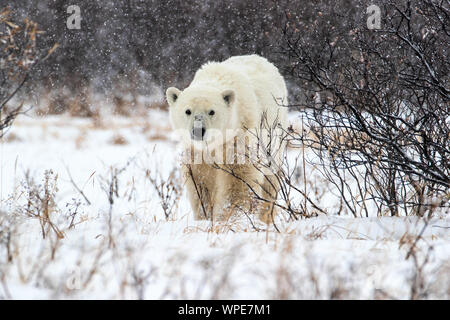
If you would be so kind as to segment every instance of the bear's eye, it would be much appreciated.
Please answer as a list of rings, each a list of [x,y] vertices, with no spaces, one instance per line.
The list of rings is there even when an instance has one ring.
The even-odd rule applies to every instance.
[[[213,116],[215,113],[214,109],[213,111],[212,109],[209,113],[210,116]]]
[[[191,115],[191,111],[192,110],[188,109],[184,112],[188,115]]]

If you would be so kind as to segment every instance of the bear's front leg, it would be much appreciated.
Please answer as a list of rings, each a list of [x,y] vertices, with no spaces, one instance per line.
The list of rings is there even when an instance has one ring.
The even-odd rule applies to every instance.
[[[191,177],[187,177],[186,184],[187,194],[193,213],[195,221],[196,220],[203,220],[208,219],[208,217],[205,206],[202,203],[199,197],[194,181]]]
[[[262,180],[259,172],[248,166],[234,166],[232,172],[230,172],[230,168],[223,170],[218,169],[219,171],[217,175],[214,202],[214,220],[224,221],[229,219],[233,215],[242,212],[249,214],[258,212],[255,200],[256,197],[261,195],[261,184]]]
[[[233,184],[231,183],[229,174],[222,172],[218,172],[217,176],[214,196],[213,219],[215,221],[224,221],[228,220],[235,210],[236,199],[232,196],[234,195],[233,188]]]
[[[186,185],[187,193],[194,215],[194,220],[205,220],[210,219],[213,211],[213,206],[214,182],[215,180],[214,173],[208,166],[204,164],[198,165],[187,165],[183,167],[184,174]]]

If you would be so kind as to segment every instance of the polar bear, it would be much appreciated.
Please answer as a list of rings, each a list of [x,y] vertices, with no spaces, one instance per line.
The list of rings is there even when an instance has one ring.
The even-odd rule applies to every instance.
[[[257,55],[233,56],[222,62],[208,62],[198,70],[189,86],[182,91],[174,87],[168,88],[166,92],[171,122],[174,129],[181,134],[185,157],[182,166],[189,200],[196,219],[224,220],[234,214],[238,209],[246,213],[257,213],[263,222],[273,217],[275,200],[280,187],[273,175],[281,166],[285,146],[283,135],[287,126],[287,88],[284,80],[275,66],[263,57]],[[205,154],[215,156],[214,161],[207,161]],[[248,150],[259,151],[255,153]]]

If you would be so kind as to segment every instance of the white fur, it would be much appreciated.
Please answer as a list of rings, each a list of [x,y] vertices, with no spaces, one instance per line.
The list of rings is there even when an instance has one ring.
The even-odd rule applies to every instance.
[[[208,62],[197,71],[191,84],[183,91],[173,88],[168,88],[166,94],[170,107],[170,117],[174,129],[183,130],[187,133],[191,132],[194,124],[194,118],[202,119],[202,124],[206,129],[204,140],[194,142],[194,147],[201,149],[211,141],[214,132],[223,133],[228,138],[223,145],[214,145],[215,149],[228,148],[239,140],[244,128],[258,136],[273,124],[276,132],[272,136],[272,148],[276,143],[282,148],[272,154],[276,165],[280,166],[284,145],[280,138],[287,125],[287,107],[287,89],[283,78],[276,67],[264,58],[257,55],[232,57],[222,62]],[[183,165],[189,197],[196,219],[211,218],[211,213],[216,218],[223,218],[225,214],[224,208],[238,207],[254,211],[264,215],[268,206],[253,207],[250,199],[253,192],[265,197],[269,196],[264,190],[270,189],[271,197],[276,197],[277,190],[273,190],[267,178],[271,173],[265,167],[262,174],[251,164],[245,164],[226,166],[227,170],[232,167],[234,172],[242,179],[237,179],[223,170],[206,163]],[[192,148],[187,134],[184,143],[186,149]],[[231,129],[238,133],[231,137],[226,133]],[[264,145],[268,140],[267,134],[262,134]],[[210,110],[214,110],[214,115],[209,115]],[[185,114],[188,108],[192,114]],[[264,117],[264,125],[260,127]]]

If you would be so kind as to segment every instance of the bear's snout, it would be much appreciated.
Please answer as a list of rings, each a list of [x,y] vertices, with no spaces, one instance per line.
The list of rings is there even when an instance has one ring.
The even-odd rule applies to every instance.
[[[205,128],[202,120],[195,119],[193,127],[191,134],[191,138],[194,140],[203,140],[203,138],[206,132],[206,128]]]

